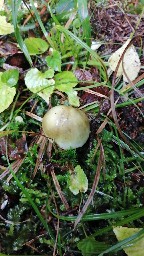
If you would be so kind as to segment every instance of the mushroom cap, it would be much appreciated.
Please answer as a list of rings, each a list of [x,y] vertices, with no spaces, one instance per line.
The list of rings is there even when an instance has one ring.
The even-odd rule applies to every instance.
[[[90,131],[90,127],[88,118],[85,113],[81,110],[74,108],[70,106],[59,105],[50,109],[45,115],[42,120],[42,127],[45,135],[50,138],[54,140],[58,145],[60,148],[65,149],[75,148],[82,147],[88,139]]]

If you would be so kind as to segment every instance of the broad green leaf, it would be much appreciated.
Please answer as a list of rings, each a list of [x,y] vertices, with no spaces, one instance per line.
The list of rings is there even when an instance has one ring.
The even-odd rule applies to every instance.
[[[68,182],[69,184],[69,188],[74,195],[76,195],[80,192],[84,192],[85,193],[87,191],[88,187],[88,180],[83,170],[80,165],[77,165],[74,170],[74,173],[72,173]]]
[[[37,93],[46,88],[49,86],[49,87],[53,87],[54,83],[55,83],[53,79],[47,79],[48,75],[48,72],[43,73],[36,68],[33,68],[29,71],[28,71],[25,77],[25,82],[28,89],[34,93]]]
[[[78,82],[77,79],[74,74],[70,71],[64,71],[55,75],[55,85],[56,89],[57,89],[63,92],[67,92],[68,91],[72,88],[76,86]]]
[[[70,91],[66,92],[66,93],[68,96],[69,104],[76,107],[79,107],[80,105],[79,97],[77,96],[77,92],[71,89]]]
[[[55,7],[57,13],[59,14],[65,12],[67,12],[73,9],[74,7],[74,0],[68,0],[70,1],[65,0],[61,0],[59,1],[58,1]]]
[[[6,17],[4,16],[0,16],[0,35],[5,35],[10,34],[14,32],[14,28],[13,25],[12,25],[6,21]]]
[[[144,235],[142,235],[138,240],[134,240],[134,242],[130,242],[130,244],[126,246],[128,247],[123,248],[123,249],[128,256],[142,256],[144,251]],[[137,233],[141,230],[143,229],[141,228],[130,228],[119,226],[121,227],[117,227],[113,228],[113,230],[119,242],[120,241],[121,241]]]
[[[83,20],[87,18],[88,17],[88,13],[87,0],[77,0],[78,4],[78,13],[81,20]]]
[[[49,70],[44,73],[43,73],[36,68],[34,68],[27,72],[25,79],[25,83],[27,87],[31,92],[36,93],[41,97],[48,103],[50,95],[53,93],[54,89],[54,85],[55,83],[54,79],[48,79],[46,78],[51,78],[54,73],[54,71],[53,70]]]
[[[48,70],[43,73],[43,77],[46,78],[53,78],[54,76],[54,70],[52,69],[50,69]]]
[[[25,39],[24,42],[28,50],[30,55],[35,55],[44,53],[46,50],[47,52],[48,46],[47,42],[40,38],[28,37],[30,38]]]
[[[61,57],[60,53],[56,50],[53,50],[51,54],[51,55],[46,57],[46,60],[48,67],[52,68],[56,71],[61,71]]]
[[[14,97],[16,93],[16,91],[15,87],[10,88],[10,87],[5,85],[1,86],[0,84],[0,93],[1,97],[0,104],[0,113],[4,111],[4,110],[8,108],[13,101]]]
[[[54,90],[54,86],[50,86],[52,87],[44,89],[42,91],[37,94],[42,98],[48,103],[49,103],[49,99]]]
[[[84,239],[79,242],[77,246],[78,248],[81,252],[83,256],[88,256],[95,255],[99,253],[100,253],[108,248],[108,247],[105,243],[97,241],[92,237],[88,237]]]
[[[17,84],[19,77],[19,73],[17,69],[10,69],[12,70],[8,70],[4,72],[3,73],[1,77],[1,81],[11,87],[15,86]]]
[[[8,84],[4,84],[1,80],[2,73],[0,73],[0,93],[1,97],[0,104],[0,113],[4,111],[4,110],[8,108],[13,101],[14,97],[16,93],[16,91],[15,87],[10,88],[10,87],[6,85]]]

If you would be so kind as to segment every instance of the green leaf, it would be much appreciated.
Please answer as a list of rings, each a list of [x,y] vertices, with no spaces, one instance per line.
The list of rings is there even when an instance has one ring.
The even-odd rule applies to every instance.
[[[46,50],[47,52],[48,46],[47,42],[40,38],[28,37],[30,38],[25,39],[24,42],[27,48],[30,55],[35,55],[44,53]]]
[[[87,18],[88,17],[88,13],[87,0],[77,0],[78,4],[78,13],[81,20],[83,20]]]
[[[11,87],[15,86],[17,84],[19,77],[19,73],[17,69],[10,69],[12,70],[8,70],[2,73],[1,80],[1,81]]]
[[[15,87],[13,87],[11,88],[2,82],[1,77],[3,73],[0,73],[0,93],[1,97],[0,104],[0,113],[4,111],[4,110],[8,108],[13,101],[14,97],[16,93],[16,91]]]
[[[48,103],[49,102],[49,98],[51,94],[52,94],[54,90],[54,86],[55,82],[54,79],[46,79],[48,78],[52,78],[54,74],[54,72],[53,70],[49,70],[44,73],[43,73],[36,68],[34,68],[27,72],[25,79],[25,83],[27,87],[31,92],[36,93],[41,97]]]
[[[80,192],[84,192],[85,193],[87,191],[88,187],[88,180],[83,170],[80,165],[77,165],[74,170],[74,173],[72,173],[68,182],[69,184],[69,188],[74,195],[76,195]]]
[[[88,12],[88,1],[86,0],[77,0],[78,4],[78,12],[80,19],[82,23],[83,33],[84,39],[86,39],[86,43],[88,44],[89,47],[91,44],[91,29],[90,20]]]
[[[46,57],[46,60],[48,67],[52,68],[56,71],[61,71],[61,56],[59,52],[55,50],[53,50],[51,54],[51,55]]]
[[[143,255],[144,247],[144,235],[140,235],[142,236],[137,240],[133,241],[135,242],[129,242],[131,243],[124,248],[123,249],[128,256],[139,256]],[[143,229],[141,228],[130,228],[119,226],[121,227],[117,227],[113,228],[113,230],[119,242],[120,241],[121,241],[137,233]]]
[[[65,12],[67,12],[73,9],[74,7],[74,0],[68,0],[70,1],[64,0],[60,0],[59,2],[58,0],[58,4],[57,2],[55,8],[57,13],[59,14]]]
[[[57,89],[63,92],[67,92],[68,91],[72,88],[76,86],[78,82],[77,79],[74,74],[70,71],[64,71],[55,75],[55,85],[56,89]]]
[[[82,21],[83,35],[84,40],[85,39],[88,46],[91,46],[91,29],[90,20],[88,16],[87,18],[86,18]]]
[[[21,0],[16,1],[14,0],[11,1],[12,11],[12,18],[14,26],[14,28],[15,36],[20,47],[24,54],[30,65],[30,66],[34,65],[32,63],[32,60],[30,56],[26,46],[21,35],[21,34],[18,24],[17,19],[20,3],[21,5]]]
[[[66,92],[68,96],[69,104],[76,107],[79,107],[80,105],[79,97],[77,96],[77,92],[71,89],[70,91]]]
[[[78,248],[81,252],[83,256],[87,256],[96,255],[97,252],[97,254],[99,253],[106,249],[108,247],[105,243],[97,241],[92,237],[88,237],[84,239],[79,242],[77,246],[78,246]]]
[[[39,13],[39,12],[35,6],[35,1],[31,0],[30,1],[30,2],[32,9],[33,10],[37,20],[42,31],[46,39],[50,45],[50,46],[54,48],[53,41],[52,41],[50,36],[48,34],[47,30],[45,28],[41,19],[41,17]],[[16,0],[12,0],[14,1]]]
[[[14,28],[13,25],[12,25],[6,21],[6,17],[4,16],[0,16],[0,35],[5,35],[10,34],[14,32]]]
[[[70,36],[71,39],[75,39],[73,40],[76,41],[77,45],[78,44],[90,53],[92,58],[96,60],[97,64],[97,68],[99,69],[101,77],[105,80],[103,81],[107,81],[107,72],[106,67],[102,60],[96,52],[94,51],[85,43],[74,34],[70,31],[65,28],[64,26],[57,25],[56,24],[55,29],[64,33],[69,36]]]
[[[45,71],[45,73],[43,73],[43,77],[46,78],[53,78],[54,76],[54,70],[52,69],[48,69],[50,70]]]

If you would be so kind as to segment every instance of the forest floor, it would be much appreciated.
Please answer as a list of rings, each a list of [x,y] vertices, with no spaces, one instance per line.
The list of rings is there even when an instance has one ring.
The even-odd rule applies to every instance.
[[[17,37],[12,34],[0,37],[0,68],[2,73],[13,68],[18,70],[19,74],[14,101],[0,114],[0,255],[55,255],[74,256],[109,255],[122,256],[127,255],[119,244],[113,231],[113,227],[121,226],[129,228],[136,228],[140,229],[144,227],[144,128],[143,124],[144,104],[144,17],[143,2],[133,1],[125,1],[121,4],[117,1],[92,1],[88,2],[88,9],[84,6],[84,12],[89,14],[82,24],[80,10],[74,10],[74,17],[71,16],[72,5],[74,1],[70,1],[70,6],[66,6],[66,1],[58,1],[52,6],[53,14],[46,7],[47,1],[37,9],[41,19],[31,18],[31,13],[34,13],[35,9],[25,9],[21,7],[17,21],[19,25],[23,23],[28,30],[21,30],[22,37],[32,37],[45,39],[40,27],[40,20],[49,31],[57,19],[60,25],[71,31],[81,42],[86,41],[83,37],[84,27],[91,29],[91,41],[101,44],[95,52],[100,57],[96,60],[91,50],[83,49],[80,42],[69,34],[64,37],[64,30],[48,33],[55,45],[58,45],[56,50],[61,56],[61,73],[65,71],[72,71],[78,81],[75,90],[78,94],[80,104],[79,108],[85,111],[90,123],[90,136],[86,143],[80,148],[65,150],[59,148],[57,144],[50,141],[42,132],[41,119],[48,109],[57,105],[69,105],[67,91],[56,89],[50,97],[49,104],[38,94],[27,89],[25,77],[31,68],[29,60],[18,46],[20,36],[16,30]],[[136,78],[131,82],[125,83],[122,77],[116,78],[116,72],[109,71],[108,62],[109,57],[125,43],[130,36],[140,59],[141,68]],[[43,53],[31,55],[33,66],[43,72],[47,70],[45,58],[50,55],[50,48]],[[34,23],[34,29],[27,28]],[[88,23],[87,17],[90,17],[90,23]],[[5,11],[5,16],[10,12]]]

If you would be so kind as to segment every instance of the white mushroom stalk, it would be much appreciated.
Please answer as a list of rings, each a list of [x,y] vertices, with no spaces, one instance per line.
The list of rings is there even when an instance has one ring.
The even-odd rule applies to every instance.
[[[56,142],[59,147],[63,149],[78,148],[83,146],[86,142],[89,136],[90,131],[90,127],[88,118],[84,111],[68,106],[61,105],[52,108],[46,113],[42,120],[42,126],[44,133],[47,137],[52,139]]]

